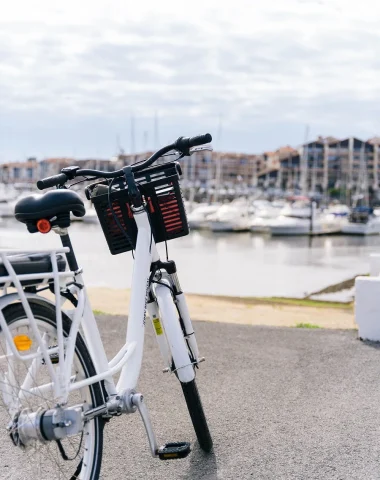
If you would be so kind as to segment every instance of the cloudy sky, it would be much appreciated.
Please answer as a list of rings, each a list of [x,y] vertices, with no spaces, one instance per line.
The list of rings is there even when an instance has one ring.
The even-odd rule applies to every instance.
[[[127,153],[133,148],[138,151],[170,142],[178,136],[209,132],[214,134],[214,148],[255,153],[285,144],[297,145],[303,142],[307,124],[310,138],[320,134],[340,136],[353,135],[366,138],[380,133],[380,4],[375,0],[223,0],[193,0],[186,2],[170,0],[67,0],[60,2],[49,0],[1,0],[0,5],[0,161],[22,159],[28,156],[110,157],[116,153],[119,143]],[[158,135],[154,134],[155,113],[158,119]],[[130,135],[133,116],[134,135]]]

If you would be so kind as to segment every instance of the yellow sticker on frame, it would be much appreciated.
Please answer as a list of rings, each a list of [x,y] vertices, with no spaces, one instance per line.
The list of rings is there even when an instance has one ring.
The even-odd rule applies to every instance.
[[[153,317],[153,324],[157,335],[161,335],[163,334],[163,330],[161,325],[160,320],[158,317]]]

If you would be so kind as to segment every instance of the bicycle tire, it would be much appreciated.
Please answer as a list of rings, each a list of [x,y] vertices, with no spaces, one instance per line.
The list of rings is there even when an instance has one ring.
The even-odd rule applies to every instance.
[[[98,480],[100,475],[103,447],[103,435],[104,421],[101,417],[97,417],[90,422],[94,422],[90,429],[93,433],[92,438],[85,438],[85,452],[82,458],[74,461],[69,467],[70,471],[67,478],[73,480],[84,474],[85,480]],[[56,312],[54,306],[47,303],[35,302],[30,302],[30,306],[33,314],[36,319],[41,325],[46,324],[46,328],[56,328]],[[82,337],[78,331],[76,342],[74,358],[78,360],[85,376],[87,378],[96,374],[95,368],[92,361],[88,350]],[[21,303],[13,303],[3,309],[3,314],[8,326],[11,328],[17,322],[25,320],[26,316],[24,309]],[[91,396],[92,407],[94,407],[104,404],[103,396],[100,384],[96,383],[87,387]],[[62,311],[62,321],[64,336],[68,336],[71,324],[71,320]],[[85,467],[88,472],[82,472],[84,455],[86,455],[86,460]],[[48,442],[49,455],[51,455],[50,445],[54,442]],[[91,448],[91,452],[86,448],[89,444]],[[82,448],[83,437],[82,435],[80,446]],[[84,435],[90,435],[89,432]]]
[[[182,389],[190,416],[198,441],[202,450],[208,453],[212,450],[213,443],[201,400],[195,379],[190,382],[181,384]]]

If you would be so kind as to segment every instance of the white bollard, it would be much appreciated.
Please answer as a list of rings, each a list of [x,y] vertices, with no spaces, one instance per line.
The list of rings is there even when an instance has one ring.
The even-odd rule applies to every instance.
[[[372,277],[357,277],[355,281],[355,319],[359,329],[358,333],[360,338],[364,340],[380,341],[380,276],[376,276]]]
[[[370,254],[370,276],[372,277],[379,276],[380,274],[380,254]]]

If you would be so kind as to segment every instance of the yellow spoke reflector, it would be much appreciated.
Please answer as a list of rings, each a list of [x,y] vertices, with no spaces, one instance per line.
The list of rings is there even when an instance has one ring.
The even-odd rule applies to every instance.
[[[30,337],[26,335],[19,335],[14,337],[14,343],[18,351],[26,351],[30,349],[33,343]]]

